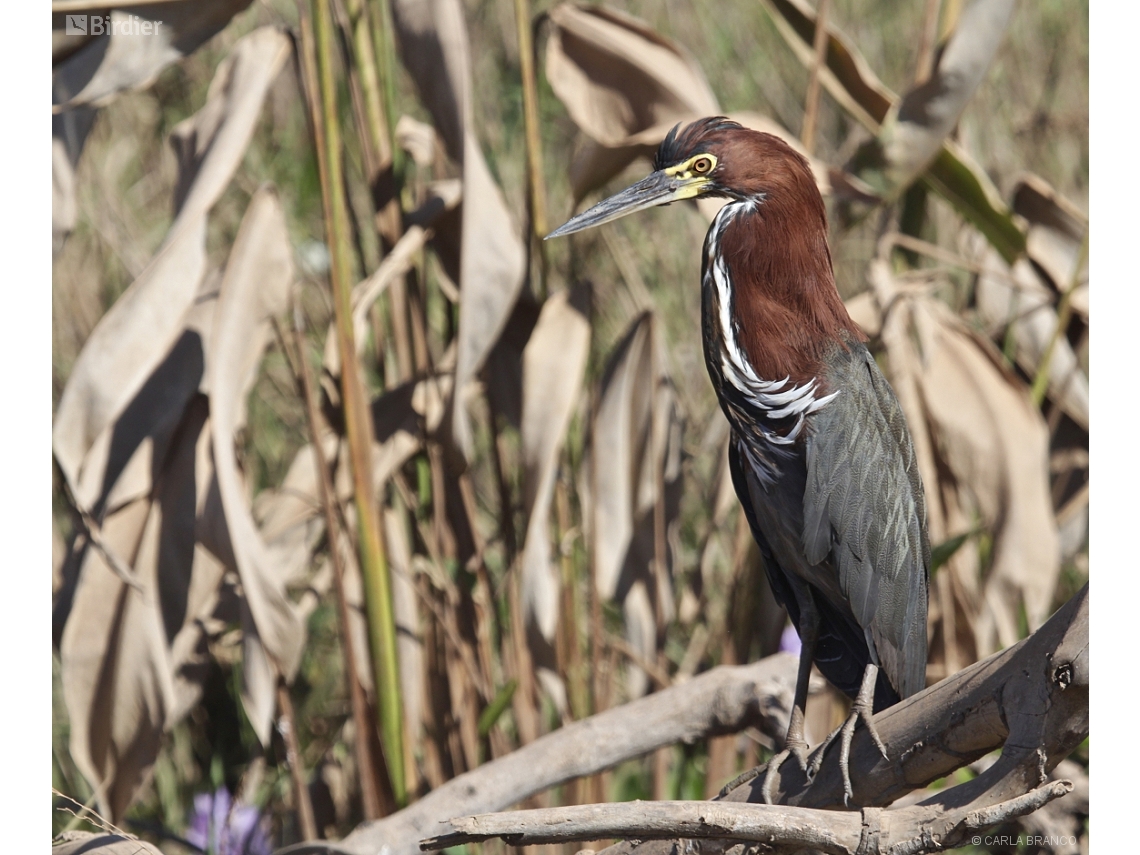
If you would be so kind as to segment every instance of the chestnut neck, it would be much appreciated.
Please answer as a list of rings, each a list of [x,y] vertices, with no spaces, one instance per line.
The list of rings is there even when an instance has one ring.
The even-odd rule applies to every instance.
[[[864,342],[867,338],[851,319],[837,291],[827,239],[826,213],[814,184],[805,192],[787,188],[743,209],[726,225],[719,247],[728,264],[733,286],[732,306],[740,344],[757,375],[770,381],[790,377],[797,385],[824,375],[824,354],[837,343],[846,349],[849,338]]]

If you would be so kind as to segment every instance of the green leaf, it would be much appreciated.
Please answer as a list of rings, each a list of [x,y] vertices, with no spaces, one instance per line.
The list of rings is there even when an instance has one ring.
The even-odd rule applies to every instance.
[[[965,154],[947,142],[923,176],[925,184],[945,199],[966,219],[983,233],[995,249],[1011,264],[1026,251],[1026,235],[1014,222],[1009,208],[1000,198],[997,190],[981,168],[967,160]]]
[[[931,551],[931,561],[930,574],[934,573],[954,555],[969,538],[975,534],[977,530],[971,530],[948,539],[933,547]]]
[[[487,706],[479,717],[478,730],[480,737],[486,737],[497,721],[507,708],[517,687],[517,680],[512,679],[500,689],[491,703]]]

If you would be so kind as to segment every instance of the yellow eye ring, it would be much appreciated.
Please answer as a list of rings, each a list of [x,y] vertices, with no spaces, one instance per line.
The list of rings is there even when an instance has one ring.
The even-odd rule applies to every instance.
[[[691,167],[693,171],[698,174],[705,174],[711,171],[713,167],[713,163],[711,158],[702,156],[695,159],[693,162]]]

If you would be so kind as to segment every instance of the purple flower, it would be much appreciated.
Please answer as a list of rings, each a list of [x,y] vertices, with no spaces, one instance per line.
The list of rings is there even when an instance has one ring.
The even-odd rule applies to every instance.
[[[205,793],[196,795],[194,799],[194,814],[185,839],[211,855],[271,855],[272,848],[264,828],[260,821],[260,810],[254,806],[238,805],[231,808],[232,800],[228,790],[224,786],[213,794]]]
[[[779,646],[779,651],[792,653],[798,655],[802,646],[800,638],[794,626],[789,623],[785,628],[782,633]]]

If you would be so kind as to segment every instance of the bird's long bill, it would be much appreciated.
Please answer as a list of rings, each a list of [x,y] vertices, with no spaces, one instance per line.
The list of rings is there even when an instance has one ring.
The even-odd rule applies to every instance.
[[[662,171],[655,171],[645,178],[622,191],[606,199],[573,218],[546,236],[546,239],[567,235],[600,225],[647,208],[693,197],[696,193],[691,183]]]

